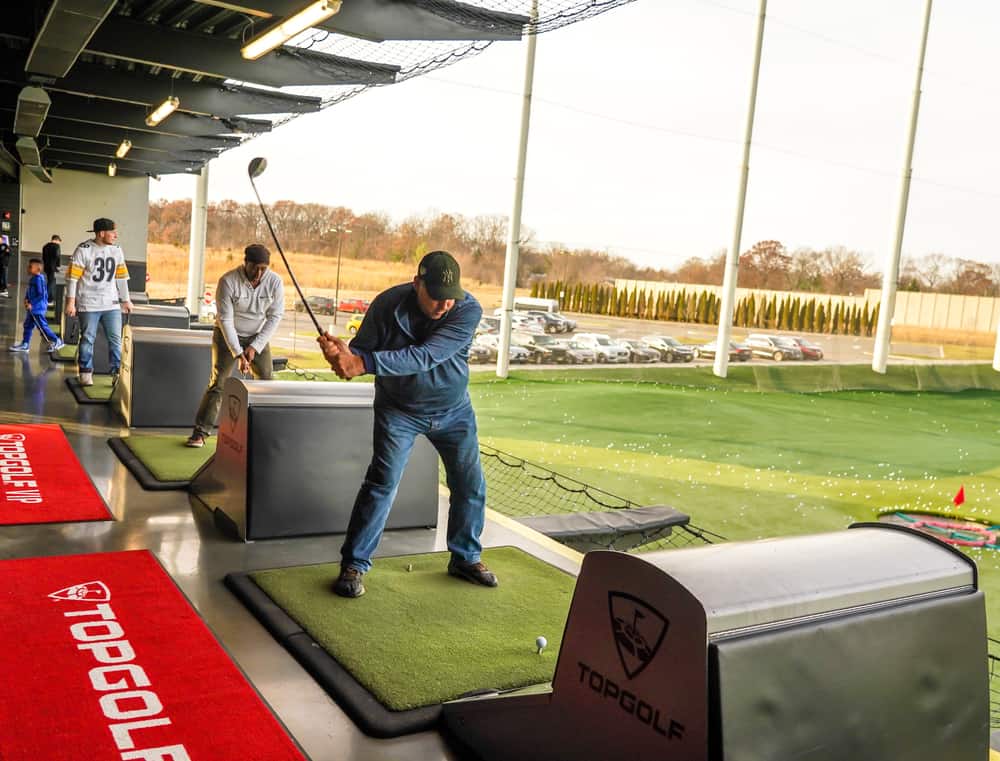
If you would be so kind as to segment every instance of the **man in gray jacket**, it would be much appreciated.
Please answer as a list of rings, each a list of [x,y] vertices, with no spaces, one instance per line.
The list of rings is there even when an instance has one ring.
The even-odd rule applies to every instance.
[[[197,413],[193,432],[185,444],[190,447],[202,447],[217,421],[222,399],[223,385],[237,363],[242,374],[252,373],[254,378],[268,380],[272,377],[272,359],[269,342],[281,321],[284,309],[283,285],[280,276],[269,269],[270,253],[263,245],[254,244],[246,247],[244,264],[222,275],[216,290],[217,317],[213,333],[213,365],[209,383]]]

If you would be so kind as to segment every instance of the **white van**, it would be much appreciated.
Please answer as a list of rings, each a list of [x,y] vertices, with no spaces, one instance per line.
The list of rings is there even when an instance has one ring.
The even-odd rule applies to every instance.
[[[541,311],[553,314],[558,314],[560,310],[559,301],[554,299],[531,297],[514,297],[513,308],[516,311]]]

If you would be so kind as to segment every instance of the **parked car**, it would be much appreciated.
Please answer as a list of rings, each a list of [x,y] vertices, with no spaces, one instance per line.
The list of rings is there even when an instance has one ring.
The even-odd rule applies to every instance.
[[[776,361],[791,360],[799,360],[803,359],[803,353],[799,348],[790,338],[766,334],[750,334],[746,340],[746,345],[750,347],[753,355],[772,359]]]
[[[347,333],[351,336],[356,335],[361,325],[364,318],[364,314],[355,314],[349,320],[346,327]]]
[[[545,332],[550,333],[561,333],[572,332],[576,327],[576,322],[565,317],[559,313],[546,312],[542,311],[529,311],[527,314],[541,318],[545,324]]]
[[[528,361],[537,364],[544,364],[552,361],[552,351],[547,347],[542,346],[530,341],[518,340],[517,336],[512,336],[511,344],[527,350],[529,353]]]
[[[822,348],[817,344],[807,339],[799,337],[790,337],[790,339],[801,351],[804,359],[809,360],[821,360],[824,356]]]
[[[515,312],[512,313],[512,329],[524,332],[537,333],[542,333],[546,332],[546,323],[542,317],[526,312]],[[503,313],[503,308],[497,308],[494,312],[494,316],[498,321],[498,326]]]
[[[486,348],[489,352],[489,361],[496,361],[499,351],[499,340],[500,338],[498,334],[481,334],[475,338],[473,344]],[[531,352],[527,349],[512,342],[509,347],[508,357],[510,363],[527,363],[531,358]]]
[[[339,302],[338,308],[340,312],[351,313],[366,313],[370,305],[369,301],[358,298],[342,298]]]
[[[495,333],[499,332],[500,324],[500,319],[496,317],[483,316],[476,330],[476,334],[487,333]]]
[[[630,353],[630,361],[637,363],[650,363],[660,361],[661,355],[659,351],[638,341],[622,341],[621,345],[627,348]]]
[[[686,345],[669,336],[659,335],[648,335],[641,339],[646,345],[657,350],[660,354],[662,360],[668,362],[688,362],[693,360],[695,356],[695,347]]]
[[[334,307],[335,303],[333,298],[323,296],[316,295],[306,297],[306,302],[312,310],[314,314],[333,315],[336,311]],[[294,306],[295,311],[300,312],[305,312],[305,307],[303,303],[297,300]]]
[[[729,360],[745,362],[752,358],[752,352],[750,348],[744,344],[731,341],[730,343]],[[699,358],[714,359],[716,355],[716,340],[695,348],[695,356]]]
[[[551,352],[551,362],[566,364],[594,364],[596,360],[596,355],[594,351],[583,344],[574,340],[558,340],[546,346]]]
[[[473,341],[469,348],[469,364],[484,363],[491,361],[491,352],[489,348]]]
[[[630,358],[630,350],[613,340],[607,334],[585,333],[579,333],[574,336],[573,341],[594,350],[596,357],[596,361],[600,363],[627,363]]]

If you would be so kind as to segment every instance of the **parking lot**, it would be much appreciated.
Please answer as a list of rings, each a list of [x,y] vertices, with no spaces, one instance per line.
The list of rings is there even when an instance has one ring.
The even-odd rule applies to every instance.
[[[572,341],[576,335],[588,333],[606,335],[615,341],[639,341],[645,336],[655,335],[672,337],[680,343],[696,347],[715,340],[717,326],[711,325],[642,320],[584,314],[567,313],[565,316],[575,321],[577,326],[574,332],[549,334],[556,338]],[[732,341],[742,342],[752,333],[765,333],[776,336],[801,336],[821,346],[823,354],[822,363],[845,364],[870,363],[872,356],[874,338],[866,337],[753,330],[733,328]],[[315,349],[315,339],[307,315],[289,309],[278,333],[273,340],[276,347],[309,351]],[[925,344],[908,344],[893,342],[892,347],[894,361],[943,361],[938,347]],[[347,327],[353,314],[340,312],[334,327],[332,314],[319,316],[324,328],[332,328],[334,333],[347,334]],[[472,361],[474,370],[491,370],[495,361],[495,354]],[[552,368],[554,363],[527,361],[514,364],[528,368]],[[754,356],[748,362],[752,364],[773,364],[776,360]],[[711,359],[697,357],[685,365],[711,365]],[[606,366],[603,362],[584,363],[567,363],[582,367]],[[795,360],[783,359],[784,363],[816,360]]]

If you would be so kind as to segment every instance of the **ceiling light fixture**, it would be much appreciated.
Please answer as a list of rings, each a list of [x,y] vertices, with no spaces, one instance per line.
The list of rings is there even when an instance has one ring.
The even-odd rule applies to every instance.
[[[123,139],[121,143],[118,147],[115,154],[118,159],[123,158],[127,155],[130,150],[132,146],[131,141],[127,139]]]
[[[151,113],[146,117],[145,122],[147,126],[154,127],[158,125],[179,107],[179,99],[175,96],[170,96]]]
[[[256,60],[283,44],[300,33],[319,24],[339,12],[341,5],[341,0],[317,0],[297,13],[253,38],[241,48],[241,55],[248,60]]]
[[[107,172],[109,177],[115,177],[117,172],[117,166],[113,161],[108,164]]]

